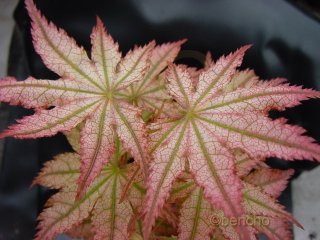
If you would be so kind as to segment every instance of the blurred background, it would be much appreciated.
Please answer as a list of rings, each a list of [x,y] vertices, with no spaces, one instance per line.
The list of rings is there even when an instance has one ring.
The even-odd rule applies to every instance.
[[[101,17],[111,35],[119,42],[122,52],[126,52],[135,44],[144,44],[153,39],[160,43],[187,38],[188,42],[183,47],[178,61],[200,67],[205,53],[211,51],[214,59],[228,53],[245,44],[252,43],[253,47],[248,52],[242,68],[252,67],[263,80],[278,77],[286,77],[290,83],[320,90],[320,2],[316,0],[312,1],[294,0],[244,0],[240,1],[224,0],[165,0],[159,1],[137,0],[103,1],[95,0],[42,0],[35,2],[44,15],[75,38],[79,45],[90,51],[90,32],[95,23],[96,15]],[[43,208],[43,204],[52,193],[46,189],[38,187],[29,188],[32,181],[45,161],[50,159],[58,153],[72,150],[63,135],[59,133],[56,137],[36,140],[18,140],[10,138],[0,141],[0,240],[31,240],[35,234],[36,218]],[[30,21],[24,8],[23,1],[13,0],[0,0],[0,78],[9,75],[22,80],[31,75],[37,78],[57,79],[56,75],[45,68],[40,58],[33,49],[30,34]],[[271,159],[267,162],[274,167],[283,169],[294,168],[296,172],[294,179],[279,200],[304,225],[305,230],[294,229],[295,239],[312,240],[320,239],[320,170],[316,163],[305,161],[287,162],[276,159]],[[290,123],[302,126],[307,129],[307,134],[320,141],[320,127],[319,100],[309,100],[301,106],[280,113],[271,113],[272,117],[283,116],[289,118]],[[0,104],[0,130],[18,118],[32,113],[31,110]]]

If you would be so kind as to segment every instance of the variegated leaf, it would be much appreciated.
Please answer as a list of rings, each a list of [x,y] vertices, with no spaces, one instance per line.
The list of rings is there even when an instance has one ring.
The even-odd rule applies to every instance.
[[[92,183],[86,194],[81,198],[79,200],[75,200],[77,192],[77,186],[76,182],[69,182],[69,187],[65,190],[63,190],[56,194],[48,200],[47,204],[47,208],[40,214],[39,218],[40,222],[38,226],[38,230],[36,238],[37,240],[44,239],[50,240],[54,238],[57,234],[65,232],[69,230],[75,225],[81,223],[84,219],[88,218],[91,211],[95,205],[97,201],[103,193],[109,184],[112,176],[110,172],[106,172]],[[80,172],[80,169],[77,170]],[[46,173],[49,174],[50,172]]]
[[[245,184],[244,193],[244,207],[247,214],[260,216],[259,215],[276,218],[280,218],[284,220],[289,221],[295,224],[299,227],[302,227],[300,223],[292,217],[292,215],[284,210],[284,207],[278,203],[275,199],[266,194],[262,192],[259,188],[249,184]]]
[[[215,232],[222,234],[221,235],[221,239],[235,240],[239,240],[242,238],[241,237],[236,229],[240,226],[246,227],[248,234],[247,240],[257,240],[257,233],[258,233],[254,227],[254,225],[248,224],[247,223],[248,219],[250,219],[250,216],[246,215],[244,215],[238,218],[229,218],[224,215],[223,211],[214,209],[211,213],[212,215],[211,219],[214,220],[215,224],[215,229],[219,229],[220,230]]]
[[[127,227],[132,214],[132,210],[130,205],[128,201],[125,201],[119,204],[119,200],[121,195],[121,188],[123,184],[124,179],[119,173],[115,172],[110,180],[107,188],[100,197],[97,202],[92,212],[93,215],[92,220],[93,227],[95,234],[94,239],[97,240],[103,239],[118,240],[128,239]]]
[[[294,239],[292,234],[291,225],[289,222],[280,218],[267,218],[269,219],[268,224],[257,225],[256,228],[259,232],[263,233],[271,240],[292,240]]]
[[[72,153],[65,153],[55,156],[54,160],[46,162],[44,166],[39,174],[32,183],[34,184],[40,184],[47,187],[52,188],[60,189],[61,188],[68,188],[70,187],[74,188],[74,184],[79,177],[80,171],[80,158],[78,154]]]
[[[123,168],[118,166],[121,156],[122,149],[118,148],[111,163],[106,167],[104,167],[102,171],[90,186],[82,198],[76,199],[77,189],[77,180],[80,176],[80,164],[79,155],[75,153],[62,154],[53,160],[47,163],[35,181],[37,183],[53,188],[61,188],[59,192],[49,199],[46,205],[47,207],[41,214],[39,220],[37,239],[52,239],[59,233],[75,232],[74,227],[82,224],[89,219],[91,220],[93,239],[101,240],[108,239],[129,239],[127,228],[133,211],[132,206],[136,205],[138,200],[140,205],[142,201],[142,196],[135,182],[133,189],[125,200],[120,203],[121,191],[131,168]],[[139,199],[136,198],[139,194]]]
[[[283,170],[274,169],[266,168],[261,168],[263,169],[258,169],[251,173],[243,179],[247,182],[253,185],[258,187],[265,192],[271,196],[275,198],[278,198],[283,190],[286,188],[288,181],[289,178],[293,175],[294,171],[293,169],[283,171]]]
[[[168,92],[176,103],[178,110],[175,117],[159,118],[150,128],[152,145],[151,151],[155,160],[151,164],[151,173],[149,179],[147,193],[147,201],[148,207],[145,211],[144,228],[144,237],[148,238],[155,220],[159,214],[159,210],[168,198],[168,194],[176,178],[186,169],[192,173],[197,184],[204,188],[204,194],[209,200],[213,207],[222,209],[227,217],[240,216],[244,212],[241,206],[242,198],[242,184],[236,173],[237,154],[233,150],[238,149],[247,154],[250,159],[263,160],[267,157],[276,156],[287,160],[296,159],[313,159],[320,160],[320,149],[313,139],[303,135],[305,131],[301,127],[288,125],[284,119],[272,120],[265,115],[271,109],[281,110],[299,104],[302,100],[319,97],[319,92],[285,84],[281,80],[277,79],[265,84],[254,77],[249,77],[246,85],[244,80],[234,85],[235,89],[224,90],[233,80],[233,76],[239,78],[236,68],[241,64],[243,56],[249,46],[245,46],[226,57],[222,57],[199,75],[199,80],[195,86],[188,70],[185,66],[170,65],[166,74]],[[259,163],[248,165],[246,171]]]
[[[150,67],[142,80],[138,82],[134,83],[128,88],[121,93],[123,97],[137,106],[141,107],[146,110],[154,112],[156,110],[166,115],[171,114],[169,113],[173,110],[168,107],[172,105],[168,104],[170,98],[165,90],[165,87],[163,77],[158,75],[167,67],[168,63],[172,63],[180,50],[180,46],[186,41],[182,40],[177,42],[163,44],[154,48],[154,50],[152,51],[150,59],[151,63]]]
[[[234,158],[221,143],[214,133],[208,130],[201,122],[194,118],[193,113],[186,112],[185,115],[181,115],[177,120],[172,120],[162,119],[151,125],[153,132],[151,138],[154,143],[153,148],[155,161],[151,163],[151,172],[147,194],[147,199],[148,207],[145,212],[145,237],[147,238],[150,233],[154,220],[158,215],[159,210],[167,199],[170,190],[174,181],[185,168],[186,162],[197,183],[204,188],[204,193],[216,207],[224,209],[228,215],[232,215],[236,216],[242,214],[241,203],[241,185],[240,180],[235,174]],[[193,95],[191,80],[185,68],[180,68],[170,67],[168,73],[169,84],[168,88],[171,94],[175,94],[175,99],[180,105],[181,109],[189,109]]]
[[[205,240],[205,239],[209,240],[211,236],[209,236],[213,229],[212,218],[213,214],[212,213],[212,208],[209,202],[203,198],[203,190],[199,187],[194,191],[193,191],[186,201],[183,203],[182,208],[180,215],[179,228],[179,232],[178,239],[185,240],[194,240],[201,239]]]
[[[107,34],[101,20],[97,17],[97,24],[91,33],[92,49],[92,60],[88,58],[85,50],[77,45],[65,32],[46,20],[37,9],[32,0],[26,0],[26,5],[32,21],[32,34],[35,48],[48,68],[58,74],[61,78],[57,81],[28,79],[20,82],[12,78],[3,79],[0,83],[0,100],[37,109],[36,114],[24,118],[1,134],[0,137],[13,136],[19,138],[35,138],[54,135],[58,132],[68,132],[79,124],[85,122],[81,132],[80,151],[82,164],[77,197],[82,198],[90,184],[100,172],[103,165],[110,160],[114,147],[114,133],[118,134],[126,148],[140,165],[146,177],[148,166],[148,157],[146,148],[147,134],[144,123],[141,119],[141,111],[137,108],[133,108],[125,104],[117,94],[127,88],[130,84],[145,79],[145,75],[150,67],[150,59],[155,43],[153,42],[142,47],[136,47],[122,58],[118,48],[118,44],[114,42],[111,36]],[[172,47],[177,51],[177,47]]]

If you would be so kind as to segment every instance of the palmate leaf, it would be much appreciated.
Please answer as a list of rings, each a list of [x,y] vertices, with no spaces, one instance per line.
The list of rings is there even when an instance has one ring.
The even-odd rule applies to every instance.
[[[210,233],[214,230],[211,221],[212,213],[212,208],[209,202],[203,198],[203,192],[202,188],[197,187],[190,195],[184,203],[183,203],[180,215],[179,224],[179,232],[178,239],[185,240],[195,240],[197,239],[210,240]]]
[[[78,201],[75,201],[77,186],[77,180],[80,175],[80,162],[79,155],[73,153],[61,155],[47,163],[35,181],[37,183],[52,188],[61,188],[60,192],[51,197],[46,204],[47,208],[41,213],[39,218],[40,222],[38,228],[37,239],[51,239],[59,233],[65,232],[71,229],[74,225],[78,225],[82,221],[87,218],[95,203],[102,193],[110,177],[110,171],[101,178],[97,178],[90,188],[92,191],[89,190],[87,194]]]
[[[276,200],[260,190],[258,187],[245,183],[244,194],[244,207],[247,214],[259,216],[267,216],[273,218],[280,218],[284,220],[289,221],[296,224],[298,226],[302,228],[301,224],[296,221],[291,215],[285,211],[283,206],[279,204]]]
[[[256,228],[259,232],[263,233],[271,240],[290,240],[294,239],[292,233],[291,228],[291,224],[288,222],[282,219],[278,218],[269,218],[269,224],[267,225],[260,225],[256,226]]]
[[[151,164],[151,171],[148,183],[147,194],[147,206],[145,210],[144,227],[144,237],[147,239],[160,209],[168,198],[170,190],[175,179],[187,168],[192,174],[197,184],[203,188],[203,194],[215,208],[222,209],[227,217],[243,215],[242,200],[242,184],[236,173],[236,157],[233,149],[240,149],[253,159],[263,159],[274,156],[286,159],[313,159],[320,160],[320,149],[313,139],[302,135],[305,131],[299,127],[286,124],[284,119],[271,120],[267,115],[269,110],[273,109],[280,110],[297,105],[303,100],[319,97],[319,92],[288,85],[281,79],[276,79],[266,83],[250,76],[246,81],[241,82],[236,68],[241,64],[243,56],[248,47],[248,45],[225,57],[221,57],[218,61],[206,70],[202,71],[196,84],[192,80],[188,71],[185,67],[171,65],[167,71],[167,88],[178,108],[179,115],[174,118],[162,117],[150,126],[152,143],[151,150],[154,160]],[[248,71],[241,74],[253,74]],[[237,87],[230,88],[230,83]]]
[[[49,188],[60,189],[72,187],[73,188],[79,177],[79,171],[81,163],[80,162],[79,155],[74,153],[65,153],[57,155],[52,161],[45,162],[44,166],[38,176],[33,180],[33,185],[40,184]]]
[[[284,171],[276,169],[261,168],[263,169],[258,169],[251,173],[247,176],[245,177],[245,181],[258,187],[265,192],[271,196],[275,198],[279,197],[281,193],[285,188],[288,182],[288,179],[293,175],[294,171],[292,169]]]
[[[141,107],[145,110],[153,112],[157,111],[161,111],[164,115],[168,115],[172,113],[171,104],[167,104],[171,101],[169,94],[165,91],[165,82],[163,76],[159,75],[168,65],[168,63],[172,63],[176,57],[180,50],[181,45],[187,40],[181,40],[176,42],[170,43],[166,43],[155,47],[152,51],[150,58],[151,63],[149,71],[146,73],[141,81],[133,83],[129,88],[124,89],[121,93],[125,99],[137,106]]]
[[[34,182],[52,188],[60,188],[60,191],[48,200],[46,209],[41,213],[39,218],[40,222],[38,228],[37,239],[53,239],[57,234],[69,232],[70,230],[74,232],[73,228],[78,225],[85,224],[86,220],[90,217],[94,239],[129,239],[127,229],[130,218],[133,213],[132,207],[137,201],[135,195],[130,195],[126,200],[119,203],[122,188],[126,180],[127,173],[131,171],[130,166],[126,167],[119,167],[115,160],[106,167],[104,167],[102,171],[90,186],[84,196],[78,200],[75,200],[77,188],[77,180],[80,175],[80,158],[78,154],[74,153],[68,153],[57,156],[54,160],[47,163]],[[131,205],[131,196],[133,201]],[[136,188],[132,190],[138,191]]]
[[[274,187],[274,181],[264,181],[263,187],[260,180],[256,185],[245,183],[243,191],[244,197],[242,204],[245,210],[245,215],[240,218],[238,222],[231,223],[230,218],[226,217],[223,211],[215,209],[204,196],[202,188],[196,187],[182,204],[179,223],[179,232],[178,239],[210,239],[210,236],[213,236],[220,240],[225,239],[241,239],[237,232],[236,227],[241,221],[247,224],[250,235],[249,239],[254,240],[259,233],[263,233],[267,235],[269,239],[292,239],[292,235],[290,232],[289,221],[298,224],[291,215],[283,210],[283,206],[277,203],[276,199],[262,192]],[[263,171],[265,170],[263,179],[271,179],[275,180],[281,184],[281,191],[278,187],[277,196],[283,191],[286,185],[288,176],[293,173],[289,170],[285,171],[264,168]],[[244,177],[245,182],[248,177]],[[249,178],[251,182],[252,177]]]
[[[203,188],[197,187],[190,195],[182,205],[180,214],[179,227],[179,232],[178,239],[184,240],[195,239],[193,240],[202,239],[212,239],[211,235],[215,237],[213,239],[217,239],[221,240],[226,239],[241,239],[237,231],[237,225],[228,225],[227,219],[229,219],[224,216],[223,212],[213,208],[209,201],[205,198],[203,192]],[[252,228],[250,226],[246,226],[249,234],[247,239],[255,240],[256,231]]]
[[[85,123],[81,131],[81,142],[79,151],[81,156],[81,177],[79,178],[78,197],[84,196],[87,188],[99,173],[103,165],[109,161],[114,151],[114,137],[116,132],[124,146],[139,164],[145,175],[147,174],[148,164],[146,129],[145,124],[141,118],[141,110],[129,104],[123,97],[121,93],[136,81],[144,80],[149,76],[153,77],[165,67],[166,62],[154,63],[150,66],[150,58],[154,52],[154,41],[142,47],[134,47],[123,59],[118,49],[118,45],[106,31],[100,19],[97,17],[97,24],[94,28],[91,35],[92,48],[91,59],[89,59],[84,49],[76,44],[63,30],[58,28],[44,18],[37,9],[32,0],[26,0],[27,9],[32,20],[32,33],[34,46],[47,67],[62,77],[56,81],[44,80],[36,80],[31,77],[24,81],[17,81],[13,78],[8,77],[0,81],[0,100],[14,104],[20,104],[26,107],[37,109],[36,114],[17,120],[18,124],[11,126],[0,135],[1,137],[12,136],[18,138],[35,138],[53,135],[62,131],[69,131],[85,120]],[[182,42],[159,46],[161,54],[164,49],[172,49],[172,53],[163,56],[165,60],[173,60]]]

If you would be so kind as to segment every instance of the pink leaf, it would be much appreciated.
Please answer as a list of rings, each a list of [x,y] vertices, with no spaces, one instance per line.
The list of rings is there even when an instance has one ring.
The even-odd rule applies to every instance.
[[[95,96],[97,93],[96,89],[84,83],[80,84],[79,82],[68,80],[70,81],[65,81],[61,79],[56,81],[44,80],[37,80],[31,77],[30,77],[24,81],[16,81],[14,78],[8,77],[7,78],[0,80],[0,101],[8,102],[13,105],[22,105],[27,108],[33,108],[55,106],[59,106],[67,104],[76,99],[86,98]]]
[[[214,63],[213,59],[212,58],[212,54],[208,51],[205,58],[204,65],[204,70],[208,70]]]
[[[199,122],[192,122],[193,128],[190,132],[190,149],[188,152],[188,158],[190,166],[190,170],[198,184],[204,188],[204,194],[216,208],[222,208],[227,216],[240,216],[242,213],[241,202],[242,196],[241,192],[242,186],[239,178],[235,173],[235,168],[234,159],[227,149],[223,147],[216,136],[207,128]]]
[[[130,205],[128,201],[126,201],[119,203],[123,181],[122,177],[116,174],[110,181],[108,188],[104,191],[102,195],[97,202],[93,211],[93,218],[92,216],[93,228],[95,233],[94,240],[106,239],[123,240],[129,239],[127,231],[127,227],[129,223],[130,217],[132,214],[132,210]]]
[[[203,194],[203,190],[198,187],[195,191],[191,193],[187,200],[183,203],[180,215],[179,224],[179,231],[178,240],[192,240],[201,239],[205,240],[205,239],[209,240],[210,238],[209,236],[213,229],[212,222],[213,212],[211,210],[211,205],[204,199]]]
[[[258,78],[253,70],[252,70],[247,69],[243,71],[239,71],[237,70],[228,84],[224,87],[223,91],[226,92],[231,92],[236,90],[240,88],[248,88],[258,84]],[[265,81],[265,83],[269,83],[271,81]]]
[[[158,215],[159,209],[163,206],[164,202],[167,198],[173,182],[185,168],[185,162],[188,162],[188,167],[193,174],[197,183],[204,187],[204,192],[214,206],[222,208],[230,215],[237,216],[242,214],[241,203],[241,187],[240,180],[235,174],[233,158],[224,147],[220,146],[219,139],[215,139],[213,134],[209,135],[207,130],[193,120],[192,115],[176,120],[169,120],[163,119],[151,125],[154,132],[150,138],[155,142],[151,150],[155,150],[154,155],[154,162],[151,163],[151,172],[147,194],[147,201],[148,207],[145,211],[144,225],[145,229],[144,235],[147,239],[155,219]],[[174,87],[187,89],[191,85],[182,84],[179,86],[179,77],[184,74],[181,70],[179,73],[172,71],[168,73],[173,75],[172,81],[178,81]],[[187,96],[181,95],[177,97],[181,103],[189,101]],[[177,79],[174,74],[180,74]],[[192,80],[188,77],[190,84]],[[172,90],[172,95],[176,90]]]
[[[189,73],[185,67],[183,66],[169,66],[166,76],[168,82],[167,87],[170,95],[181,105],[187,104],[188,105],[182,107],[187,107],[190,103],[191,99],[190,99],[193,94],[193,87],[191,79]]]
[[[93,30],[91,35],[92,51],[92,59],[95,63],[98,73],[103,81],[103,85],[107,86],[108,89],[115,79],[116,72],[116,68],[121,59],[121,53],[119,52],[119,48],[118,43],[115,43],[111,36],[107,34],[106,30],[100,18],[97,16],[97,25]]]
[[[32,116],[28,116],[22,119],[17,121],[19,123],[9,127],[9,129],[0,134],[0,138],[1,137],[13,136],[17,138],[36,138],[55,135],[58,132],[66,131],[71,129],[84,120],[88,114],[95,110],[97,106],[99,100],[96,98],[88,98],[83,100],[75,101],[63,106],[58,106],[50,110],[41,110],[37,112]]]
[[[146,73],[142,81],[134,82],[128,90],[128,88],[123,91],[123,94],[126,99],[138,106],[146,110],[152,111],[161,111],[161,114],[168,115],[173,112],[169,103],[170,99],[167,92],[165,90],[163,75],[159,75],[167,66],[168,64],[173,62],[179,51],[181,46],[186,40],[181,40],[176,42],[163,44],[154,48],[151,54],[150,61],[150,67]]]
[[[264,168],[256,170],[247,176],[244,180],[249,183],[256,186],[261,188],[264,192],[268,193],[271,196],[276,198],[279,197],[283,190],[286,188],[289,178],[293,175],[294,171],[292,169],[284,171],[276,169],[273,169]]]
[[[150,66],[150,58],[152,50],[155,46],[155,42],[153,41],[148,44],[142,47],[135,47],[133,50],[129,51],[122,61],[119,63],[118,70],[116,76],[116,80],[114,80],[116,89],[120,89],[128,86],[132,83],[136,81],[142,80],[144,75]]]
[[[269,224],[265,225],[256,226],[256,229],[263,233],[271,240],[293,240],[293,237],[291,228],[291,224],[285,220],[284,220],[280,218],[268,218],[269,220]]]
[[[280,119],[272,120],[259,114],[249,113],[219,112],[218,109],[215,111],[203,112],[199,119],[210,128],[218,135],[226,140],[228,145],[232,148],[241,148],[246,150],[252,157],[269,157],[274,156],[288,160],[293,159],[313,159],[320,160],[320,148],[311,137],[303,136],[305,130],[297,126],[293,126],[286,124],[286,119]]]
[[[113,114],[111,109],[111,106],[107,103],[100,105],[90,118],[86,121],[85,125],[81,132],[81,143],[80,152],[82,161],[81,168],[81,174],[78,183],[78,197],[82,197],[84,194],[87,188],[95,178],[99,175],[102,168],[104,164],[108,163],[114,152],[114,131],[112,128]]]
[[[122,59],[118,46],[107,33],[100,19],[97,20],[97,25],[93,30],[91,37],[92,43],[92,60],[88,58],[85,50],[77,46],[74,40],[67,35],[63,30],[59,29],[45,19],[37,9],[32,0],[26,0],[27,9],[32,20],[32,32],[35,48],[47,66],[61,77],[58,81],[36,80],[32,78],[19,82],[11,78],[7,78],[0,83],[0,100],[37,109],[36,113],[21,120],[0,135],[0,137],[11,136],[19,138],[35,138],[54,135],[58,132],[67,132],[76,127],[79,123],[84,122],[80,146],[81,158],[81,175],[79,179],[78,198],[83,196],[90,184],[100,172],[102,167],[108,162],[112,155],[114,146],[114,136],[119,135],[126,149],[134,156],[146,175],[148,167],[147,140],[147,134],[145,124],[141,118],[141,110],[128,105],[118,96],[132,83],[143,79],[150,66],[150,59],[155,43],[152,42],[142,47],[136,47]],[[47,107],[55,107],[48,111]],[[78,145],[73,145],[78,149]]]
[[[219,227],[218,228],[220,231],[222,236],[224,236],[220,238],[223,239],[238,240],[242,238],[240,237],[237,228],[243,224],[248,233],[246,240],[257,240],[257,233],[258,233],[254,227],[254,225],[249,224],[246,224],[246,219],[250,219],[252,217],[248,215],[244,215],[240,217],[236,218],[229,218],[224,215],[223,211],[222,211],[214,209],[211,211],[211,219],[215,224],[215,228]]]
[[[77,232],[74,228],[79,227],[84,227],[87,220],[91,218],[94,239],[128,239],[128,233],[127,229],[133,212],[130,204],[131,200],[136,201],[135,196],[129,195],[128,199],[119,204],[122,188],[127,175],[127,170],[118,166],[121,155],[114,154],[113,163],[103,169],[81,198],[76,199],[77,189],[77,178],[80,173],[80,168],[79,155],[75,153],[60,154],[55,160],[48,162],[35,182],[40,183],[50,187],[56,187],[61,188],[59,193],[50,198],[46,204],[46,208],[40,215],[39,220],[38,231],[36,239],[54,239],[57,234],[70,232],[68,231]],[[139,201],[141,205],[141,196]]]
[[[41,213],[39,218],[40,222],[38,226],[38,231],[36,239],[39,240],[41,239],[48,240],[54,239],[55,236],[60,233],[63,233],[69,230],[75,225],[81,222],[88,217],[97,200],[99,199],[101,192],[103,192],[106,187],[106,182],[110,179],[109,175],[104,174],[106,175],[99,178],[92,184],[91,188],[85,196],[77,201],[75,201],[77,187],[76,182],[69,182],[69,186],[67,189],[60,192],[56,194],[48,200],[47,204],[47,208]]]
[[[47,67],[62,77],[71,79],[85,83],[89,83],[96,87],[96,89],[102,89],[100,81],[96,81],[99,79],[95,68],[82,47],[78,47],[74,39],[68,36],[65,31],[56,27],[53,23],[49,23],[40,13],[35,6],[32,0],[26,0],[27,9],[32,20],[32,34],[34,46],[36,50],[42,58]]]
[[[245,46],[233,53],[220,59],[207,70],[201,71],[198,82],[190,77],[190,73],[194,72],[182,65],[177,66],[171,65],[166,72],[167,88],[177,107],[176,115],[167,117],[161,117],[150,126],[152,146],[150,150],[153,154],[154,160],[151,164],[151,172],[148,184],[144,226],[144,237],[148,238],[155,220],[168,195],[174,181],[183,170],[191,172],[197,184],[204,188],[204,194],[212,206],[222,210],[226,217],[236,217],[243,216],[244,210],[253,214],[269,214],[273,217],[282,217],[299,224],[269,197],[256,192],[257,201],[270,203],[271,210],[258,205],[251,209],[246,205],[246,210],[242,206],[242,186],[241,181],[236,171],[236,165],[239,160],[235,149],[246,154],[248,158],[253,160],[245,166],[240,176],[245,174],[267,157],[275,156],[289,160],[294,159],[313,159],[320,160],[320,148],[312,138],[305,136],[302,128],[286,124],[284,119],[272,120],[265,116],[268,111],[274,108],[280,110],[297,105],[304,99],[320,97],[318,92],[284,84],[282,79],[276,79],[266,83],[258,80],[252,72],[248,71],[240,73],[235,69],[241,64],[243,56],[249,46]],[[240,228],[236,228],[236,233],[243,239]],[[232,87],[228,84],[233,83]]]
[[[33,185],[40,184],[47,187],[56,189],[73,187],[71,182],[76,182],[80,174],[80,159],[79,155],[72,153],[65,153],[57,156],[51,161],[45,163],[39,174],[33,182]]]
[[[258,187],[255,187],[249,184],[245,184],[244,193],[244,207],[247,214],[250,214],[259,216],[259,215],[276,218],[281,218],[291,222],[295,224],[299,227],[302,228],[301,224],[294,219],[291,214],[286,212],[284,209],[284,207],[276,202],[275,199],[262,192]]]
[[[152,80],[158,76],[168,65],[168,63],[172,63],[178,54],[180,50],[182,44],[186,43],[186,39],[184,39],[179,41],[170,43],[165,43],[161,45],[157,46],[156,46],[152,52],[150,59],[151,63],[151,66],[143,81],[141,82],[140,87],[141,87],[145,86],[143,85],[149,81],[147,80]]]
[[[302,87],[296,86],[290,86],[287,84],[283,84],[275,86],[253,86],[249,88],[240,88],[237,90],[224,94],[209,101],[204,105],[209,106],[202,109],[208,113],[210,109],[213,112],[217,111],[226,112],[246,112],[250,113],[255,111],[264,112],[266,113],[271,110],[283,110],[287,108],[299,105],[302,100],[306,100],[310,98],[319,98],[320,96],[319,92],[313,90],[307,89],[302,89]]]
[[[217,62],[210,68],[204,72],[200,74],[196,93],[194,97],[195,104],[202,104],[206,103],[208,99],[212,98],[217,92],[226,86],[229,82],[233,75],[236,71],[236,67],[240,66],[242,62],[242,59],[244,55],[246,50],[250,47],[250,44],[239,49],[235,52],[225,57],[224,56],[217,60]]]
[[[115,120],[116,128],[118,135],[122,142],[124,149],[128,151],[134,158],[137,163],[140,164],[140,168],[146,178],[148,171],[149,160],[148,147],[147,130],[144,122],[141,117],[141,113],[139,109],[128,104],[124,102],[119,102],[119,104],[114,106],[115,110]]]
[[[154,154],[154,161],[152,162],[150,167],[151,171],[147,184],[147,197],[146,195],[147,206],[144,210],[145,214],[144,223],[144,238],[148,239],[156,218],[159,214],[159,210],[164,204],[164,203],[168,198],[174,180],[181,174],[184,169],[184,163],[181,159],[186,155],[185,147],[187,143],[187,139],[184,135],[188,135],[185,124],[182,126],[178,126],[170,133],[166,135],[166,140],[167,144],[162,144]],[[164,123],[159,131],[164,132],[169,128]]]

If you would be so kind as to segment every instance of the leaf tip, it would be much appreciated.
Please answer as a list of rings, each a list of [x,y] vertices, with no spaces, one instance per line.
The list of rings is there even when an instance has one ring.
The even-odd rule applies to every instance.
[[[304,228],[302,224],[298,222],[295,218],[292,217],[291,222],[292,220],[292,224],[293,223],[298,227],[303,230],[304,230]]]
[[[241,50],[244,51],[244,52],[253,46],[253,44],[247,44],[243,46],[239,49],[243,49]]]
[[[25,5],[27,9],[29,9],[33,7],[34,7],[34,3],[33,0],[25,0]]]
[[[97,26],[104,27],[103,21],[101,19],[97,14],[96,17],[96,22]]]
[[[246,45],[245,45],[239,48],[235,51],[235,55],[238,55],[240,58],[242,63],[242,59],[248,49],[249,49],[254,45],[252,44],[248,44]]]
[[[147,45],[148,50],[150,51],[156,46],[156,42],[157,41],[154,40],[150,41]]]
[[[13,136],[12,131],[10,131],[10,127],[9,129],[7,129],[0,133],[0,139],[3,139],[4,138]]]
[[[37,176],[32,182],[29,187],[29,189],[33,188],[34,186],[40,184],[40,181]]]
[[[187,42],[189,40],[186,38],[184,38],[176,42],[177,45],[180,46]]]
[[[101,16],[96,15],[96,23],[95,30],[99,32],[106,33],[106,31],[107,33],[106,28],[101,18],[99,17]],[[110,35],[109,37],[112,39],[112,38]]]
[[[25,0],[25,5],[31,19],[34,21],[34,18],[35,14],[40,14],[33,0]]]

